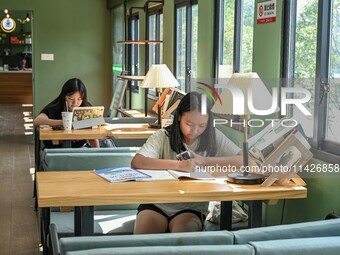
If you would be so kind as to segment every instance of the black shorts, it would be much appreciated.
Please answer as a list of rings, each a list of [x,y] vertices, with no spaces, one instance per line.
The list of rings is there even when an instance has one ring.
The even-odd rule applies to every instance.
[[[175,217],[183,213],[191,213],[197,216],[200,220],[202,224],[202,229],[203,231],[204,223],[206,217],[207,216],[200,212],[195,210],[187,209],[177,212],[177,213],[170,217],[163,211],[159,208],[153,204],[142,204],[138,206],[137,211],[137,216],[141,211],[146,210],[151,210],[157,212],[162,215],[169,220],[167,221],[169,222]]]

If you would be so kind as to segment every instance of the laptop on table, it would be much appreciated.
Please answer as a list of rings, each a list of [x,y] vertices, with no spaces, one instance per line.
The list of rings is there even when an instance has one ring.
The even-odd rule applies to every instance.
[[[73,128],[76,129],[88,128],[93,127],[104,124],[105,122],[103,115],[104,113],[104,106],[90,106],[86,107],[74,107],[73,112]]]

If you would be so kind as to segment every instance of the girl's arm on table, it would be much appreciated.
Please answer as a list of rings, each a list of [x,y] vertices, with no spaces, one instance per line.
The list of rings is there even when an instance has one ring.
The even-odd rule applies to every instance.
[[[173,170],[177,170],[186,172],[190,172],[191,170],[191,160],[185,160],[181,161],[175,160],[161,159],[146,157],[140,154],[136,154],[132,160],[131,165],[134,168],[140,169],[159,170],[169,170],[169,169]]]

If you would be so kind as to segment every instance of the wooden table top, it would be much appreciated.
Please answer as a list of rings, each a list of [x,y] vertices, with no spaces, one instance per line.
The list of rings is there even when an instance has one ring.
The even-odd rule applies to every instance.
[[[108,137],[118,139],[146,139],[152,134],[159,129],[148,128],[148,124],[142,124],[134,123],[132,124],[108,124],[101,126],[97,128],[91,128],[72,130],[69,131],[65,130],[54,130],[51,128],[40,128],[40,132],[39,136],[40,140],[50,140],[54,141],[65,140],[70,140],[93,139],[104,139]]]
[[[89,128],[73,130],[54,130],[51,128],[45,128],[47,127],[40,128],[39,132],[39,136],[40,140],[71,140],[92,139],[103,139],[107,137],[107,130],[103,127],[105,126],[100,126],[97,128]]]
[[[150,128],[148,124],[114,124],[112,125],[108,125],[104,127],[108,130],[108,136],[115,139],[146,139],[151,135],[160,129],[158,129]]]
[[[282,199],[305,198],[308,190],[304,187],[291,185],[281,186],[262,187],[258,185],[246,185],[230,184],[221,179],[214,181],[200,181],[194,180],[133,182],[111,183],[101,178],[91,171],[51,171],[47,172],[37,172],[38,207],[79,206],[122,204],[157,203],[186,202],[219,201],[246,200],[261,200]]]

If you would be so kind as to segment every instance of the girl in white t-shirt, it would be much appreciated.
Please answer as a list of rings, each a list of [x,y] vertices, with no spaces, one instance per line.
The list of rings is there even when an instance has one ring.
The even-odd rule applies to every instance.
[[[153,134],[136,154],[131,163],[133,168],[145,169],[164,170],[170,169],[190,172],[198,166],[227,166],[229,165],[238,167],[242,165],[242,152],[235,144],[218,130],[213,127],[213,117],[211,112],[212,102],[207,99],[207,114],[202,114],[202,97],[200,93],[194,92],[190,92],[183,97],[174,115],[174,120],[172,125]],[[152,204],[144,204],[139,206],[134,230],[134,234],[151,233],[179,232],[202,231],[205,217],[208,212],[208,202],[198,203],[174,203]],[[176,156],[189,149],[191,159],[178,160]]]

